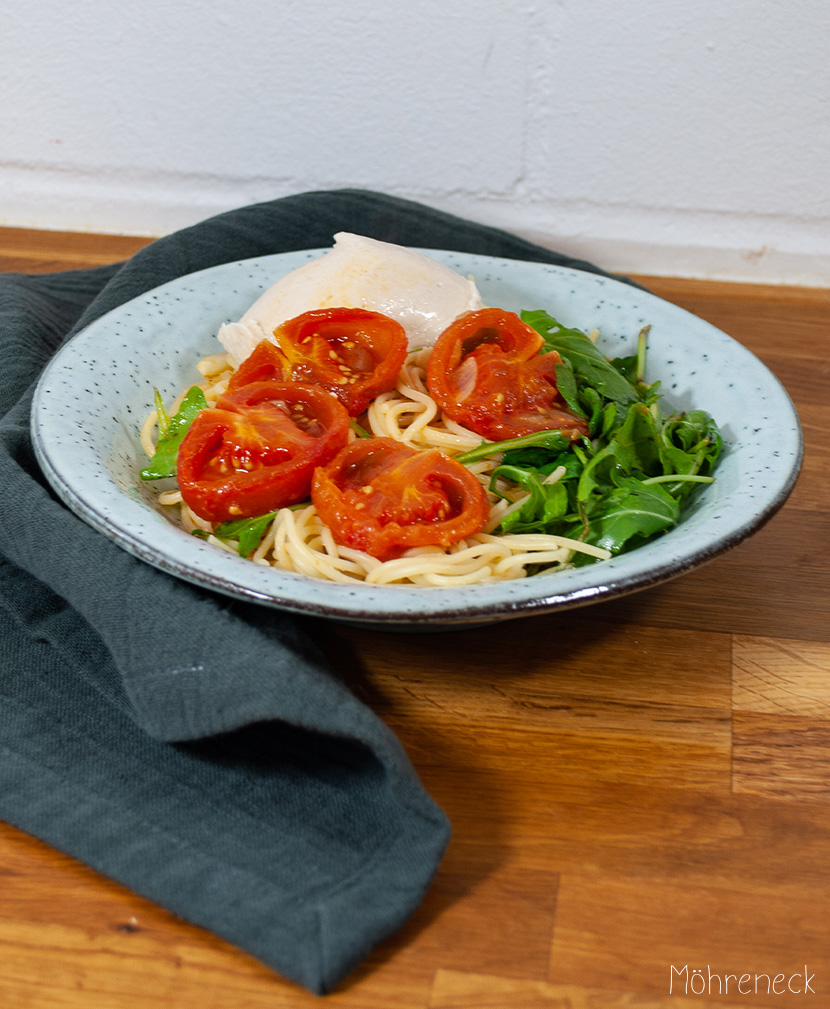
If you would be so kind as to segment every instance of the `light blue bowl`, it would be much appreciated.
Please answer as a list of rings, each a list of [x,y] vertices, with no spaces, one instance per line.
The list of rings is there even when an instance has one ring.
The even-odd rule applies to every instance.
[[[199,378],[195,365],[203,355],[221,350],[214,337],[221,323],[236,320],[274,280],[327,250],[314,250],[243,260],[184,276],[119,307],[80,332],[56,355],[42,376],[33,403],[32,428],[37,457],[49,482],[71,510],[132,554],[173,575],[231,596],[295,612],[389,628],[418,626],[424,629],[490,622],[600,602],[667,581],[725,552],[759,529],[785,503],[799,472],[803,444],[797,413],[781,384],[753,354],[716,328],[644,291],[600,276],[546,265],[449,252],[423,251],[476,281],[486,303],[512,310],[545,309],[564,324],[584,330],[599,329],[601,350],[609,356],[634,353],[639,329],[650,324],[647,381],[661,380],[665,400],[678,409],[705,408],[721,426],[726,448],[715,483],[702,490],[673,531],[628,554],[586,567],[495,584],[447,588],[337,584],[258,566],[209,545],[174,526],[155,503],[155,491],[138,479],[145,461],[138,432],[158,387],[166,401]]]

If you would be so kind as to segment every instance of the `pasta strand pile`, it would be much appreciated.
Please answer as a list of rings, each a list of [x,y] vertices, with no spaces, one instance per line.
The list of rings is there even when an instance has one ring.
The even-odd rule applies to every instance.
[[[484,531],[448,547],[423,547],[410,549],[401,557],[383,562],[363,552],[338,545],[312,505],[279,509],[251,559],[254,563],[336,582],[362,582],[375,585],[463,586],[522,578],[539,568],[554,569],[568,566],[574,553],[581,552],[603,560],[611,556],[608,551],[567,538],[541,534],[493,534],[506,513],[520,507],[527,496],[521,489],[502,481],[497,488],[508,500],[490,492],[491,474],[498,462],[498,456],[468,466],[486,488],[491,504],[490,520]],[[416,448],[439,448],[453,457],[479,446],[481,437],[444,417],[426,387],[426,365],[430,350],[412,351],[400,373],[396,389],[378,395],[368,409],[367,420],[372,436],[387,437]],[[201,360],[198,367],[205,381],[199,384],[211,406],[225,392],[233,370],[225,354],[215,354]],[[188,532],[199,528],[215,546],[236,554],[237,546],[213,535],[214,526],[193,514],[177,490],[161,492],[158,504],[179,508],[181,526]],[[152,435],[157,424],[156,411],[150,412],[141,430],[141,444],[149,457],[156,451]],[[184,392],[169,410],[174,414]],[[548,481],[557,480],[562,473],[553,473]]]

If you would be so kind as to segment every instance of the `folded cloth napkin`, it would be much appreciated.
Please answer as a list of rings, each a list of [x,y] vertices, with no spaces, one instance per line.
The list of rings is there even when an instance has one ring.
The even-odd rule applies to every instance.
[[[131,556],[76,518],[55,498],[36,465],[30,440],[29,415],[34,384],[47,361],[74,333],[110,309],[180,275],[229,261],[285,251],[330,246],[335,231],[350,231],[405,245],[453,249],[597,270],[492,228],[477,225],[417,204],[366,191],[346,190],[302,194],[226,213],[154,242],[122,265],[54,274],[0,276],[0,350],[5,370],[0,392],[0,485],[4,494],[0,532],[0,816],[188,920],[222,936],[316,993],[328,992],[379,942],[399,928],[417,907],[441,860],[450,833],[447,819],[425,791],[393,733],[345,688],[313,643],[326,625],[227,599],[168,576]]]

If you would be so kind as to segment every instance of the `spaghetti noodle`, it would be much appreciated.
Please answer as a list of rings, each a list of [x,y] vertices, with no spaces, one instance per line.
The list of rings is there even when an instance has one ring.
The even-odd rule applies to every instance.
[[[576,552],[603,560],[611,556],[610,551],[564,537],[545,534],[495,534],[498,527],[508,513],[519,508],[530,497],[516,485],[499,477],[491,488],[493,474],[501,455],[469,464],[468,468],[482,482],[490,501],[490,520],[483,531],[447,547],[421,547],[409,549],[402,556],[382,562],[369,554],[337,544],[312,504],[279,509],[270,522],[259,545],[250,556],[251,562],[337,582],[416,585],[439,587],[468,585],[522,578],[541,569],[560,569],[569,565]],[[444,416],[426,387],[426,368],[430,350],[411,351],[399,375],[395,389],[377,395],[365,415],[369,435],[393,439],[415,449],[437,448],[454,457],[481,445],[481,437]],[[214,546],[236,553],[236,546],[215,536],[215,526],[192,512],[176,489],[158,494],[159,505],[178,509],[181,527],[189,532],[199,531]],[[215,354],[200,360],[198,367],[204,380],[199,384],[210,406],[225,393],[234,369],[225,354]],[[159,419],[155,410],[148,415],[141,430],[141,445],[149,457],[155,453],[153,433]],[[546,480],[551,483],[561,478],[562,472],[555,471]],[[185,393],[170,408],[174,413]],[[360,437],[353,429],[350,439]]]

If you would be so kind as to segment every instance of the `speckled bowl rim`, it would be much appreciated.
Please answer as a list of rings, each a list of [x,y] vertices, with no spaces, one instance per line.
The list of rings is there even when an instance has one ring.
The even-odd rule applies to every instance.
[[[635,592],[672,579],[728,551],[762,527],[783,506],[797,479],[803,453],[800,422],[789,396],[774,375],[747,349],[705,321],[640,289],[602,276],[543,264],[436,250],[421,250],[462,273],[474,275],[486,302],[514,310],[545,308],[567,325],[601,330],[601,346],[610,355],[632,353],[639,328],[650,323],[648,380],[661,379],[667,400],[682,409],[700,407],[714,414],[725,434],[726,452],[715,484],[703,490],[677,528],[641,548],[601,564],[502,583],[460,587],[371,586],[360,584],[337,584],[254,565],[187,534],[160,515],[137,476],[144,462],[137,448],[137,432],[152,403],[152,386],[158,386],[167,398],[199,377],[194,366],[199,357],[218,348],[213,337],[220,322],[235,319],[278,277],[326,251],[317,249],[237,261],[180,277],[116,308],[75,335],[53,358],[38,383],[32,407],[32,434],[38,462],[57,495],[82,519],[135,556],[175,576],[226,595],[289,611],[390,629],[465,626],[578,607]]]

